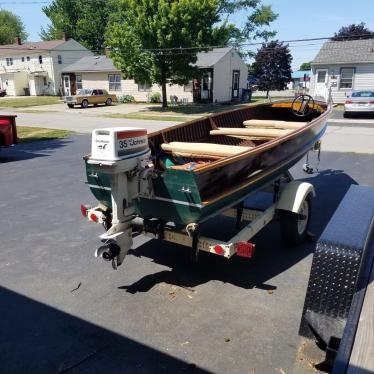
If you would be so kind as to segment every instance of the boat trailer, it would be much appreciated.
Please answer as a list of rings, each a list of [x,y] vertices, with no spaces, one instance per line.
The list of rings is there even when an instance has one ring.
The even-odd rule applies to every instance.
[[[144,234],[149,237],[163,240],[189,247],[192,251],[192,258],[197,261],[199,252],[203,251],[222,256],[228,259],[235,255],[250,258],[254,255],[255,245],[249,241],[261,230],[274,220],[280,219],[282,236],[291,244],[298,245],[307,237],[311,213],[311,198],[315,196],[314,187],[308,183],[294,180],[289,172],[277,177],[258,190],[216,211],[202,221],[189,223],[183,227],[177,226],[171,222],[164,222],[158,219],[150,218],[144,219],[136,215],[136,201],[139,197],[154,198],[152,179],[155,173],[147,143],[147,135],[146,130],[132,128],[110,128],[106,129],[94,130],[92,140],[92,152],[88,161],[98,173],[103,173],[111,176],[111,188],[112,210],[100,204],[92,208],[86,205],[81,205],[81,213],[91,221],[102,224],[107,231],[99,237],[103,243],[95,252],[96,257],[100,257],[107,261],[111,261],[114,269],[121,265],[133,242],[132,238],[137,235]],[[236,218],[237,233],[226,242],[202,235],[201,224],[216,215],[221,215]],[[265,193],[271,195],[271,203],[263,209],[255,208],[248,205],[247,198],[258,193]]]

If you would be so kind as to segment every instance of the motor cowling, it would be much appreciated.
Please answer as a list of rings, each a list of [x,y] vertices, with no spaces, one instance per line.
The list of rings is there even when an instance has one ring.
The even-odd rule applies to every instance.
[[[132,165],[131,160],[141,158],[149,152],[147,133],[146,129],[130,127],[123,127],[121,128],[106,128],[93,130],[92,135],[91,155],[90,158],[91,161],[97,161],[103,163],[115,163],[126,164],[126,159],[130,165]]]

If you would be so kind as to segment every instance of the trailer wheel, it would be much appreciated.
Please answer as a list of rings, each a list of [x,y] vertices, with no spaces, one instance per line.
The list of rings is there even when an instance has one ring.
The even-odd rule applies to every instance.
[[[310,222],[311,214],[311,195],[309,194],[304,200],[301,205],[300,212],[296,213],[288,211],[280,211],[280,227],[282,236],[285,241],[289,244],[294,246],[301,244],[305,240],[308,230]]]

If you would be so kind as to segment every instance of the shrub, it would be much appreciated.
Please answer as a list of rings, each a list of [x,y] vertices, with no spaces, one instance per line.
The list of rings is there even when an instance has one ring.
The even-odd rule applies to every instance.
[[[154,93],[150,96],[150,102],[153,103],[161,103],[161,94],[158,92]]]
[[[135,98],[131,95],[123,95],[119,97],[119,102],[122,103],[131,103],[135,102]]]

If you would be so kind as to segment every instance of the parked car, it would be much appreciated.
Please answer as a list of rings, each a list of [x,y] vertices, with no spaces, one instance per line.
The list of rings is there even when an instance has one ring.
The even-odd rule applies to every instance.
[[[118,101],[116,95],[110,94],[104,89],[81,89],[76,95],[70,96],[66,96],[63,101],[69,106],[67,107],[72,108],[76,105],[80,105],[83,108],[87,108],[91,104],[95,106],[99,104],[112,105],[112,103]]]
[[[359,113],[374,113],[374,90],[366,90],[364,91],[353,91],[350,97],[347,98],[344,105],[344,117],[349,117],[350,114]]]
[[[16,115],[0,115],[0,148],[4,147],[8,147],[18,143],[16,124]]]

